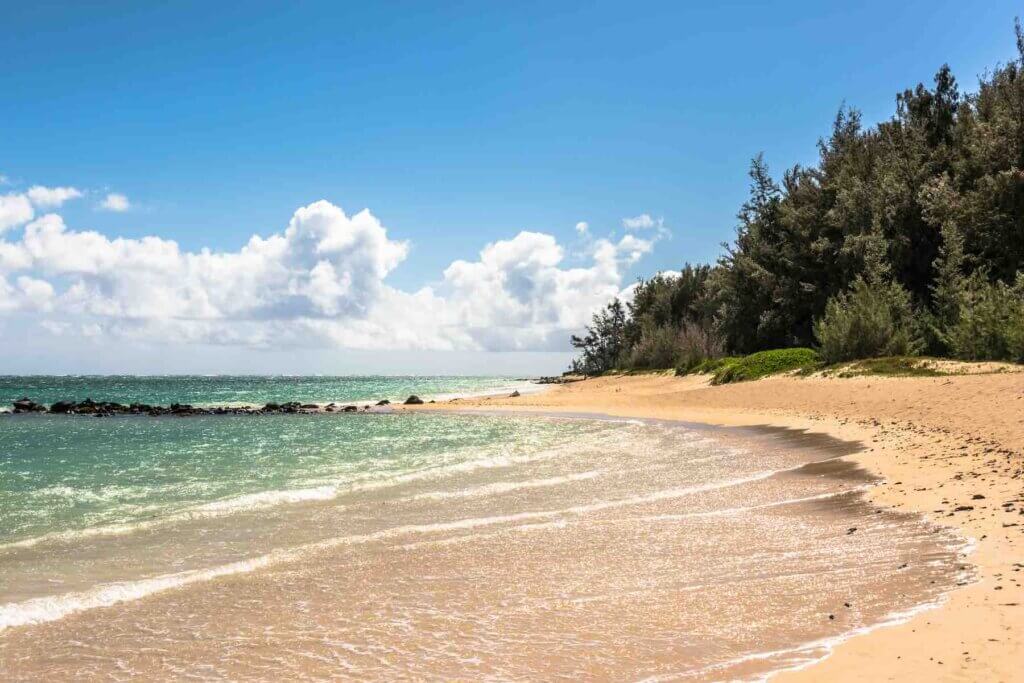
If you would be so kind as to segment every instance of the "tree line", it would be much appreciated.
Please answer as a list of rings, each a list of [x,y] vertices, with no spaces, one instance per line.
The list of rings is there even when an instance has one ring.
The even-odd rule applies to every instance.
[[[685,265],[679,273],[661,274],[638,282],[629,302],[614,301],[596,315],[584,334],[570,339],[578,353],[571,370],[594,374],[612,369],[691,368],[708,359],[775,348],[814,347],[826,363],[888,355],[919,355],[1024,361],[1024,32],[1016,22],[1016,59],[980,76],[976,92],[962,93],[948,65],[938,70],[932,88],[921,84],[897,94],[894,116],[872,128],[864,125],[859,111],[841,106],[829,135],[819,141],[816,165],[796,165],[774,178],[761,154],[750,166],[750,195],[739,211],[736,237],[715,265]]]

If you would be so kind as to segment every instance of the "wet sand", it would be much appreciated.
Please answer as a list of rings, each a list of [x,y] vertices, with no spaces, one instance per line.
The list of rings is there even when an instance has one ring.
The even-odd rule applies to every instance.
[[[842,642],[825,661],[780,674],[776,680],[1024,681],[1024,595],[1020,582],[1024,571],[1024,374],[1017,372],[927,378],[772,378],[750,383],[710,387],[705,378],[657,376],[613,377],[557,386],[542,395],[472,400],[426,407],[432,409],[592,412],[723,425],[768,425],[803,429],[865,444],[865,451],[848,457],[883,479],[866,494],[871,502],[886,509],[917,514],[934,524],[949,526],[975,541],[969,560],[977,579],[956,590],[938,609],[926,611],[904,622]]]
[[[670,422],[619,421],[606,428],[589,427],[565,446],[484,467],[458,467],[436,475],[253,516],[206,519],[117,537],[93,539],[72,551],[101,557],[163,554],[182,558],[228,546],[241,532],[247,548],[269,543],[253,566],[28,625],[0,633],[0,669],[7,680],[118,679],[168,680],[399,679],[731,680],[752,678],[822,658],[837,641],[941,601],[957,582],[970,580],[971,570],[962,562],[963,537],[901,511],[880,509],[864,497],[877,478],[845,457],[863,446],[822,434],[763,426],[724,429]],[[42,553],[54,559],[53,548],[33,546],[7,553],[7,563]]]

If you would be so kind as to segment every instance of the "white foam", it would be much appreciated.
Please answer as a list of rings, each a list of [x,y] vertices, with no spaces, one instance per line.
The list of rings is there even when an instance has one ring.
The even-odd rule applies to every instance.
[[[106,607],[195,583],[235,574],[246,573],[275,564],[299,559],[310,553],[348,545],[384,540],[405,535],[457,531],[501,524],[550,519],[570,515],[579,515],[607,509],[677,498],[699,492],[743,484],[773,476],[777,471],[768,471],[747,477],[697,486],[662,490],[643,495],[553,510],[533,511],[426,524],[404,525],[366,534],[341,537],[272,552],[262,556],[206,569],[194,570],[133,581],[102,585],[87,591],[31,599],[23,602],[0,605],[0,631],[12,627],[58,620],[70,614],[90,609]]]
[[[249,512],[272,508],[281,505],[330,500],[338,496],[339,490],[334,486],[322,486],[306,489],[264,491],[211,502],[182,510],[159,518],[49,533],[36,537],[0,544],[0,551],[32,547],[40,544],[73,542],[82,539],[125,535],[176,523],[227,516],[241,512]]]
[[[471,488],[451,491],[432,491],[415,495],[404,500],[419,500],[423,499],[438,500],[479,497],[502,494],[527,489],[550,487],[592,479],[601,476],[604,472],[600,470],[584,472],[542,479],[519,481],[496,482]]]

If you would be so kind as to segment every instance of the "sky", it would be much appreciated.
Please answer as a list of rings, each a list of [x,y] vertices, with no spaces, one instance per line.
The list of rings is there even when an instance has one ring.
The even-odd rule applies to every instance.
[[[0,373],[346,373],[536,374],[561,372],[572,354],[567,339],[613,296],[627,296],[637,277],[716,259],[734,233],[750,158],[762,151],[774,172],[815,161],[816,144],[843,103],[860,109],[869,124],[891,117],[897,91],[925,81],[947,62],[967,91],[987,68],[1013,57],[1013,2],[836,3],[530,2],[502,3],[0,2],[0,343],[5,347]]]

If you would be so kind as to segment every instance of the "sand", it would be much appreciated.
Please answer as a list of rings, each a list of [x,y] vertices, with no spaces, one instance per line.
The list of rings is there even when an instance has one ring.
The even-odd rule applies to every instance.
[[[801,670],[780,673],[774,681],[1024,681],[1024,444],[1024,372],[967,373],[941,377],[769,378],[754,382],[712,387],[705,378],[656,375],[611,377],[552,387],[549,391],[517,397],[465,399],[415,409],[509,410],[601,413],[620,416],[672,419],[728,426],[767,425],[805,429],[864,444],[863,452],[849,457],[885,479],[868,494],[875,503],[920,514],[937,523],[954,526],[977,543],[968,560],[976,567],[977,581],[956,590],[940,608],[923,612],[903,624],[882,628],[843,642],[827,659]]]

